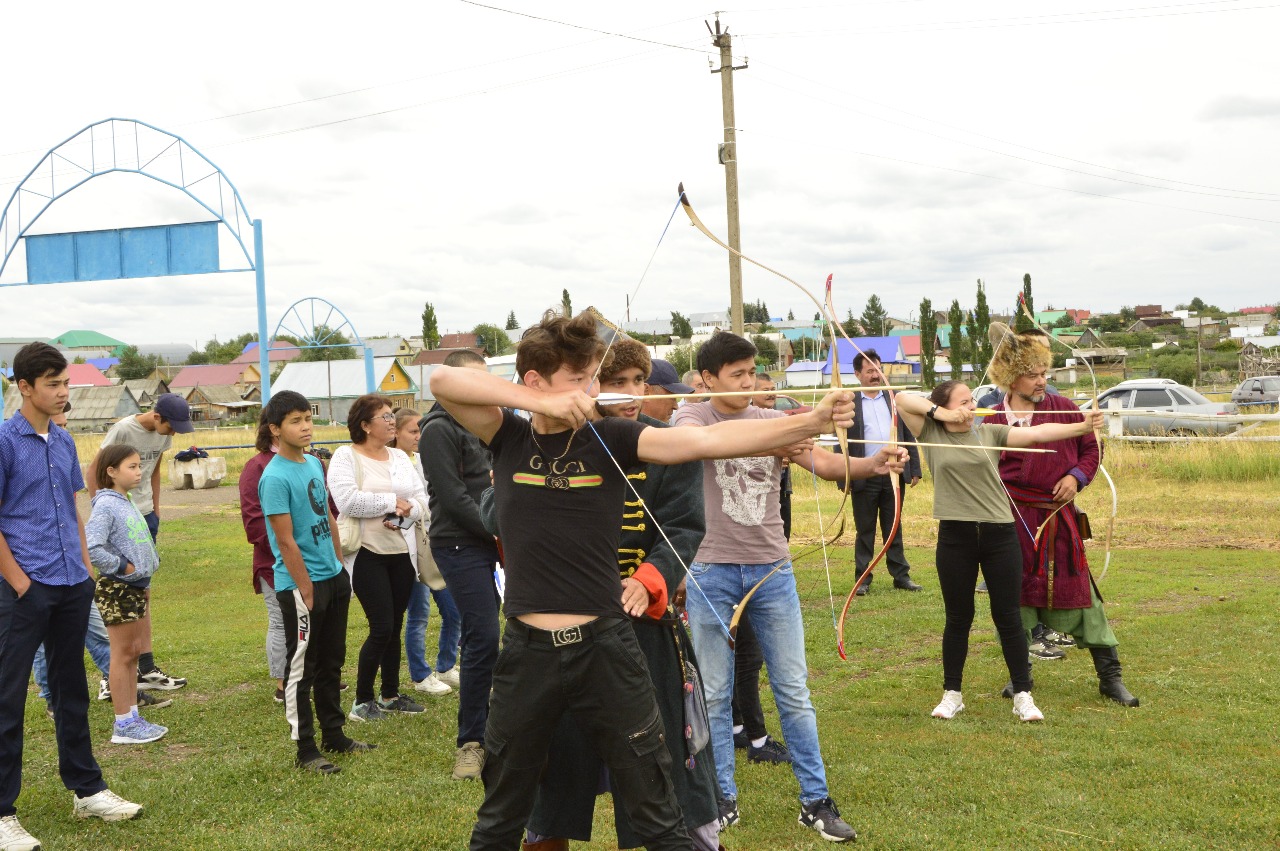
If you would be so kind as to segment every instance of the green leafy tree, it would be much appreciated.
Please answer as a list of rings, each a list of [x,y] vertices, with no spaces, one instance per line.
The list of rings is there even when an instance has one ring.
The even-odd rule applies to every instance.
[[[474,327],[471,333],[477,337],[478,344],[487,351],[490,356],[496,356],[508,354],[513,348],[511,341],[505,332],[495,325],[482,323]]]
[[[665,358],[673,367],[678,375],[682,375],[689,370],[692,369],[696,352],[691,344],[677,346],[670,350]]]
[[[1055,329],[1060,329],[1071,328],[1075,326],[1075,322],[1069,314],[1065,314],[1053,322],[1051,327]]]
[[[693,335],[693,330],[689,319],[682,314],[676,311],[671,311],[671,321],[672,335],[680,339],[690,339]]]
[[[157,354],[142,356],[136,346],[128,346],[121,352],[120,362],[116,368],[116,374],[123,380],[130,380],[143,379],[150,375],[159,364],[162,358]]]
[[[794,312],[791,310],[788,311],[787,320],[790,321],[795,321]]]
[[[1130,306],[1123,306],[1119,314],[1121,319],[1122,330],[1126,329],[1133,325],[1137,320],[1137,316],[1136,309]]]
[[[925,389],[931,389],[936,383],[936,356],[937,324],[930,299],[924,297],[920,304],[920,336],[921,382]]]
[[[1026,312],[1034,317],[1034,306],[1031,286],[1031,275],[1024,273],[1022,292],[1023,299],[1026,305]],[[1019,307],[1015,309],[1014,330],[1020,332],[1031,330],[1036,326]]]
[[[970,338],[971,353],[975,374],[979,376],[985,376],[993,355],[993,348],[989,337],[990,319],[990,312],[983,282],[978,278],[974,316],[975,328]]]
[[[796,338],[792,343],[793,350],[799,352],[799,359],[806,360],[821,360],[824,355],[825,340],[807,335]]]
[[[978,371],[976,359],[979,347],[977,337],[977,324],[975,314],[970,310],[966,315],[965,327],[967,335],[966,355],[968,360],[973,366],[972,378],[976,380],[985,373]]]
[[[422,333],[425,349],[432,350],[438,348],[441,337],[439,331],[437,314],[432,303],[426,302],[421,316],[422,324]]]
[[[744,303],[743,308],[743,319],[744,323],[767,324],[771,318],[767,307],[762,301],[758,300],[754,303]]]
[[[887,325],[888,315],[876,293],[869,297],[860,317],[861,323],[867,334],[874,336],[882,336],[887,334]]]
[[[963,365],[965,361],[966,347],[963,335],[963,314],[960,308],[958,300],[953,300],[948,314],[950,325],[950,335],[949,360],[951,367],[951,373],[950,377],[954,380],[961,380],[963,376]]]
[[[514,310],[509,312],[504,331],[505,330],[509,331],[512,330],[518,330],[520,326]]]
[[[351,340],[339,331],[326,325],[319,325],[313,329],[311,338],[319,348],[301,348],[296,360],[300,362],[309,362],[343,360],[354,359],[361,356],[351,344]]]
[[[229,363],[241,354],[247,344],[257,340],[257,333],[247,332],[231,339],[226,342],[220,342],[215,338],[207,342],[202,353],[195,353],[201,357],[189,356],[187,360],[188,365],[211,364],[224,364]]]
[[[846,335],[850,337],[857,337],[862,336],[863,329],[853,315],[851,308],[847,310],[847,318],[841,325]]]
[[[573,313],[571,299],[567,288],[562,290],[562,302],[561,304],[563,315],[567,317],[573,317]]]
[[[779,353],[777,345],[773,340],[761,335],[753,335],[752,340],[756,346],[757,350],[756,362],[758,366],[770,366],[778,363],[779,357]]]

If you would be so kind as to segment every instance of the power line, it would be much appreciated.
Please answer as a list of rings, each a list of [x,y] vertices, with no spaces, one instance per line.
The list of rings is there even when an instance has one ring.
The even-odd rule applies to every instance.
[[[756,64],[777,70],[802,81],[821,86],[863,102],[927,122],[1013,147],[1095,168],[1099,168],[1149,180],[1154,180],[1202,189],[1218,190],[1222,192],[1280,197],[1280,193],[1267,192],[1209,185],[1150,175],[1087,161],[1039,149],[957,126],[872,100],[838,88],[822,81],[809,78],[786,69],[757,59]],[[891,121],[880,116],[855,110],[845,105],[833,103],[855,113],[909,129],[986,151],[990,149],[931,133],[909,125]],[[1015,156],[1001,151],[990,151],[1005,156]],[[1244,198],[1240,200],[1272,200],[1268,199],[1253,199]],[[1060,168],[1051,164],[1044,164],[1051,167]],[[784,88],[776,83],[769,84]],[[1106,177],[1102,175],[1092,175],[1096,177]],[[764,81],[769,82],[766,74]]]
[[[1203,2],[1139,8],[1060,13],[1049,15],[929,22],[914,24],[889,25],[864,29],[842,29],[804,30],[755,34],[751,37],[761,39],[776,39],[812,36],[905,34],[965,29],[977,29],[1091,23],[1258,10],[1280,8],[1280,3],[1242,7],[1165,12],[1144,15],[1120,13],[1212,3],[1235,2],[1239,0],[1201,0]],[[1111,15],[1111,17],[1079,17],[1075,20],[1049,20],[1072,15]]]
[[[815,96],[810,93],[771,81],[766,76],[760,81],[784,90],[804,95],[820,102],[845,109],[851,112],[946,141],[1027,163],[1055,169],[1074,174],[1136,186],[1196,195],[1227,198],[1232,200],[1257,201],[1272,203],[1280,202],[1280,197],[1248,197],[1241,195],[1164,186],[1108,175],[1097,174],[1080,169],[1045,162],[954,138],[857,110],[840,103]],[[1272,194],[1270,193],[1250,193],[1254,194]]]
[[[457,0],[461,3],[502,13],[566,27],[595,33],[674,49],[705,53],[705,51],[676,44],[647,39],[622,33],[594,28],[582,25],[495,6],[470,0]],[[695,20],[696,18],[684,19]]]
[[[1084,190],[989,174],[952,167],[920,162],[876,153],[855,150],[834,145],[817,143],[810,139],[799,140],[758,131],[740,130],[738,132],[748,132],[754,135],[796,145],[825,148],[857,156],[936,170],[944,171],[998,181],[1075,194],[1173,210],[1198,213],[1241,220],[1280,225],[1280,220],[1275,220],[1195,208],[1190,208]]]
[[[300,106],[425,80],[465,72],[585,46],[605,40],[610,37],[619,37],[643,42],[648,41],[628,35],[590,30],[584,27],[575,27],[601,33],[602,37],[516,55],[506,56],[485,62],[339,91],[302,99],[259,107],[173,124],[176,129]],[[695,17],[675,20],[643,28],[635,32],[641,32],[668,27],[700,19]],[[0,158],[46,153],[47,149],[39,148],[0,153]],[[705,53],[705,51],[681,45],[669,45],[657,41],[648,43]]]
[[[219,143],[199,146],[201,150],[213,150],[234,145],[349,123],[424,107],[478,95],[482,95],[575,74],[610,65],[618,64],[657,53],[656,48],[635,53],[522,79],[480,88],[427,100],[281,130],[263,133]],[[19,184],[26,174],[0,178],[0,186],[13,186]],[[55,176],[79,172],[72,169],[55,172]]]

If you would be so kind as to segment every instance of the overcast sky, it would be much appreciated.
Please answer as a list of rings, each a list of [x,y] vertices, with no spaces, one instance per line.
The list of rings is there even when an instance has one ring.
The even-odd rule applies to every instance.
[[[269,329],[299,298],[328,298],[366,335],[420,333],[423,302],[434,303],[444,333],[516,316],[526,325],[569,290],[576,310],[591,304],[621,320],[629,292],[635,320],[726,308],[729,299],[725,253],[678,218],[659,245],[682,180],[700,217],[719,235],[726,231],[719,75],[709,74],[711,10],[663,0],[627,4],[549,0],[497,3],[545,21],[453,0],[424,3],[295,4],[49,3],[7,4],[0,44],[0,197],[6,198],[48,149],[93,121],[112,116],[139,119],[185,138],[227,174],[265,231]],[[819,290],[833,272],[837,310],[860,312],[872,292],[897,316],[914,315],[922,297],[969,307],[980,277],[995,310],[1011,305],[1025,271],[1032,274],[1037,305],[1115,310],[1126,304],[1185,302],[1198,295],[1227,309],[1280,301],[1280,100],[1279,3],[1251,0],[1160,3],[1156,0],[891,0],[783,5],[769,0],[720,14],[735,38],[737,116],[744,252]],[[252,273],[4,289],[0,336],[50,335],[89,327],[132,342],[203,342],[257,329]],[[100,176],[52,206],[33,234],[208,219],[180,193],[138,176]],[[812,317],[813,305],[785,282],[747,266],[745,298],[764,300],[774,315]],[[0,282],[26,281],[20,248]],[[224,243],[224,268],[243,266]]]

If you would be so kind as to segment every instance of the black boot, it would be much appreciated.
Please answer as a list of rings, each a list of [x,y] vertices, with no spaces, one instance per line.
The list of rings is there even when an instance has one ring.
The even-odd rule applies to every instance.
[[[1125,706],[1134,707],[1139,706],[1139,700],[1128,691],[1121,678],[1121,668],[1116,647],[1108,648],[1089,648],[1099,679],[1099,694]]]

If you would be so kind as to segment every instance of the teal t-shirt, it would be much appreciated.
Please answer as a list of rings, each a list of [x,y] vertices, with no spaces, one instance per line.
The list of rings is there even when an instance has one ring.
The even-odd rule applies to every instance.
[[[272,515],[289,514],[292,520],[293,534],[312,582],[330,579],[343,569],[334,549],[323,469],[317,458],[307,455],[301,464],[277,454],[264,469],[258,487],[263,515],[267,518],[267,532],[272,552],[275,557],[274,574],[276,591],[287,591],[297,587],[284,564],[275,533],[270,521]]]

